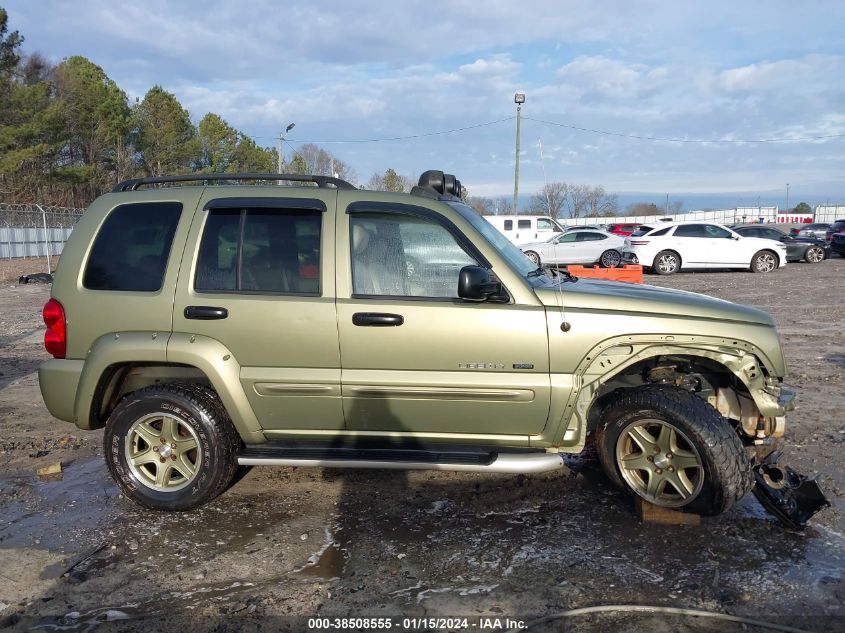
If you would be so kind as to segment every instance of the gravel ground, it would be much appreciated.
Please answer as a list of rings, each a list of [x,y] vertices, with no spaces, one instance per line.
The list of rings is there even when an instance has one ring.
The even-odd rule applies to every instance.
[[[819,265],[793,264],[770,275],[717,272],[646,278],[647,283],[699,292],[764,308],[776,318],[790,367],[788,382],[798,393],[798,408],[788,418],[786,455],[799,472],[817,473],[834,506],[820,513],[804,533],[787,533],[750,495],[723,516],[703,519],[699,527],[639,524],[632,503],[590,465],[532,477],[445,473],[255,468],[213,503],[195,512],[166,514],[145,511],[122,498],[108,476],[102,457],[101,431],[85,432],[50,417],[40,398],[35,370],[43,359],[41,311],[49,286],[0,286],[0,600],[0,628],[61,630],[126,629],[307,630],[309,617],[467,617],[469,628],[501,631],[518,628],[505,619],[532,622],[529,631],[561,630],[560,620],[534,621],[567,609],[610,604],[664,605],[727,613],[815,631],[842,631],[845,620],[845,477],[843,473],[845,352],[840,288],[845,271],[845,259],[835,258]],[[707,618],[627,613],[569,618],[566,631],[740,631],[740,625]],[[64,470],[61,480],[39,481],[36,469],[61,461]],[[450,626],[393,626],[394,630],[460,630],[461,621]]]

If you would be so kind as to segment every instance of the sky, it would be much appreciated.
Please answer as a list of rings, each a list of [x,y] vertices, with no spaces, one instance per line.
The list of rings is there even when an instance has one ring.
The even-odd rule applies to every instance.
[[[474,196],[513,196],[516,119],[515,92],[527,95],[521,111],[520,182],[521,200],[553,180],[603,187],[628,199],[684,200],[689,209],[697,199],[785,205],[788,182],[790,203],[845,202],[845,3],[840,0],[758,0],[693,2],[654,0],[448,0],[403,1],[253,0],[247,3],[163,0],[127,1],[0,0],[9,13],[10,27],[25,36],[24,51],[40,53],[55,62],[72,55],[83,55],[100,66],[134,101],[156,84],[175,94],[196,121],[213,111],[262,145],[271,147],[288,124],[295,123],[283,148],[288,159],[302,143],[317,143],[353,167],[359,183],[388,168],[414,178],[429,168],[454,173]]]

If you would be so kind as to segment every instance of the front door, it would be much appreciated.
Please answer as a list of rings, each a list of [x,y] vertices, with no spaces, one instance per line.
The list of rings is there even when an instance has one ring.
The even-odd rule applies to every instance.
[[[547,335],[544,306],[468,302],[457,298],[458,275],[463,266],[483,264],[481,256],[452,223],[431,210],[404,204],[352,204],[346,209],[338,202],[338,324],[342,365],[342,397],[347,428],[356,431],[407,433],[458,440],[463,436],[512,437],[539,434],[549,416],[550,390]]]

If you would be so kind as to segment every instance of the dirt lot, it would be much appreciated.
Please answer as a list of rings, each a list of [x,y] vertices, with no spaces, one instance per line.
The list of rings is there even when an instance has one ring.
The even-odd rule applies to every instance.
[[[728,613],[814,631],[841,631],[845,625],[845,357],[841,285],[845,275],[845,259],[835,258],[819,265],[793,264],[771,275],[713,272],[646,278],[649,283],[699,292],[764,308],[776,317],[790,366],[789,384],[799,392],[799,408],[788,417],[787,456],[797,471],[817,473],[834,506],[820,513],[804,533],[787,533],[749,496],[726,514],[684,527],[639,524],[631,502],[590,465],[533,477],[467,474],[255,468],[211,505],[187,514],[145,512],[121,497],[109,478],[101,454],[101,432],[85,432],[51,418],[40,399],[35,370],[44,357],[40,311],[50,287],[2,285],[0,298],[0,628],[62,630],[127,629],[307,630],[309,617],[469,617],[469,628],[501,631],[517,628],[504,618],[533,622],[528,630],[619,631],[761,630],[706,618],[626,613],[533,621],[572,608],[617,604],[662,605]],[[61,481],[39,481],[35,469],[57,462],[65,467]],[[447,630],[422,623],[396,630]]]

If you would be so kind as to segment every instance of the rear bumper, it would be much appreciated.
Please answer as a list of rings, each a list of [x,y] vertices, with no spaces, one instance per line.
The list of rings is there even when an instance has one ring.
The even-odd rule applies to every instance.
[[[75,409],[76,396],[84,361],[80,360],[51,359],[41,364],[38,370],[39,384],[43,399],[50,413],[56,418],[69,422],[76,422]]]

